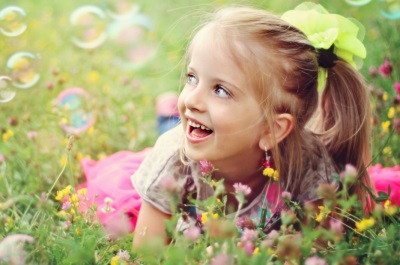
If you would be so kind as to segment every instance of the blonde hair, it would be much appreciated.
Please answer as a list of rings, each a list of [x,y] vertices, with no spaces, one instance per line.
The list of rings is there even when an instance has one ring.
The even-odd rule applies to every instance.
[[[361,75],[351,66],[343,60],[338,59],[335,66],[329,69],[326,86],[320,98],[317,89],[318,71],[317,52],[300,30],[288,24],[277,16],[266,11],[245,7],[228,7],[219,10],[212,15],[208,23],[202,26],[198,33],[211,28],[224,43],[238,65],[250,79],[253,86],[257,88],[261,99],[261,105],[264,111],[266,124],[272,129],[274,122],[274,114],[281,113],[290,113],[295,119],[294,128],[290,134],[282,141],[271,149],[275,166],[280,173],[282,185],[296,196],[304,174],[305,168],[314,153],[318,151],[315,146],[316,141],[324,145],[328,153],[333,160],[337,170],[342,170],[347,163],[354,165],[360,174],[360,180],[371,188],[369,176],[366,170],[366,163],[369,159],[370,125],[370,112],[368,91]],[[358,195],[360,200],[368,204],[364,191],[360,184],[356,184],[351,188],[350,192]],[[188,49],[187,58],[190,58],[191,47],[196,41],[196,35]]]

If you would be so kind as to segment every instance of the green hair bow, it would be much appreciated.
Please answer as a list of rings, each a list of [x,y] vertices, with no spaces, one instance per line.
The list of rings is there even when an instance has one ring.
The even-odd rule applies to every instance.
[[[340,15],[334,14],[329,14],[327,10],[320,5],[308,2],[301,4],[294,9],[286,12],[282,15],[282,19],[301,30],[316,49],[328,49],[334,44],[334,54],[338,57],[344,60],[357,69],[354,56],[363,59],[366,57],[366,49],[362,42],[364,35],[364,28],[359,22],[353,19],[346,18]],[[318,77],[318,90],[322,90],[325,84],[327,73],[325,68],[320,67]]]

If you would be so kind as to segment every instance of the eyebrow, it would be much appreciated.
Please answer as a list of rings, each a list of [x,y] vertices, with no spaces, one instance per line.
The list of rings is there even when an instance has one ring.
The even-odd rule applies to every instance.
[[[218,78],[213,78],[213,81],[220,84],[223,83],[227,84],[227,85],[229,89],[233,88],[234,90],[243,94],[244,95],[246,95],[245,91],[242,89],[241,89],[235,85],[225,80]],[[194,68],[189,64],[187,68],[187,70],[190,70],[196,72]]]

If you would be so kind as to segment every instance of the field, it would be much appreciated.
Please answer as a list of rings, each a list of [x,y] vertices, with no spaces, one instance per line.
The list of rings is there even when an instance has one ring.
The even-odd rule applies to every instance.
[[[61,214],[62,203],[56,197],[71,184],[69,195],[75,194],[75,188],[85,180],[80,161],[85,158],[99,160],[120,150],[139,151],[153,145],[158,136],[155,104],[157,96],[168,91],[179,92],[183,85],[181,78],[185,48],[193,31],[202,19],[204,13],[226,4],[244,4],[266,9],[279,14],[302,2],[297,0],[278,1],[256,0],[239,1],[225,0],[161,0],[122,0],[78,1],[14,0],[12,4],[6,0],[0,0],[0,41],[0,238],[0,264],[141,264],[207,264],[215,261],[218,251],[208,257],[205,250],[211,243],[217,242],[221,245],[224,240],[235,236],[208,237],[196,243],[178,239],[168,248],[155,245],[139,254],[131,251],[132,233],[111,240],[89,208],[84,212]],[[323,4],[330,12],[353,17],[365,26],[364,41],[368,54],[360,69],[370,87],[373,118],[372,164],[392,168],[400,164],[400,36],[400,6],[395,0],[369,1],[320,0],[314,2]],[[314,255],[322,258],[329,252],[329,264],[353,264],[350,257],[358,258],[362,264],[400,264],[399,217],[397,211],[387,213],[390,202],[382,199],[386,206],[379,216],[374,214],[377,224],[354,240],[350,236],[332,240],[332,245]],[[293,246],[287,246],[291,260],[276,260],[277,264],[303,264],[313,255],[311,243],[318,235],[303,230],[303,247],[297,257]],[[234,264],[259,264],[260,260],[272,260],[271,248],[249,255],[239,251]],[[130,30],[123,13],[132,10],[135,25],[140,25],[141,31]],[[230,238],[229,249],[223,253],[236,253],[237,242]],[[79,12],[89,12],[93,16],[83,22],[78,19]],[[12,9],[18,18],[6,14]],[[27,28],[23,33],[17,34],[24,24]],[[5,241],[12,234],[20,237]],[[121,36],[132,36],[134,42]],[[74,96],[80,98],[79,104],[74,100]],[[368,4],[358,6],[362,1]],[[287,223],[288,228],[293,220]]]

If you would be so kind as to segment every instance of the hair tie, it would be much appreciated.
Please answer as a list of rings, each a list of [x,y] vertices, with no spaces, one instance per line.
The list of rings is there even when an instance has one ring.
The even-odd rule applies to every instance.
[[[314,3],[306,2],[287,12],[282,15],[282,19],[302,31],[306,36],[318,53],[318,61],[320,68],[318,78],[318,90],[322,90],[325,85],[327,74],[326,68],[334,67],[336,59],[340,58],[356,68],[355,58],[364,59],[366,56],[366,49],[362,42],[364,31],[363,27],[357,20],[346,18],[337,14],[331,14],[322,6]]]
[[[317,49],[317,57],[319,66],[325,68],[332,68],[334,65],[335,67],[335,62],[338,58],[336,54],[334,52],[334,45],[331,45],[329,49],[322,49],[324,48]]]

